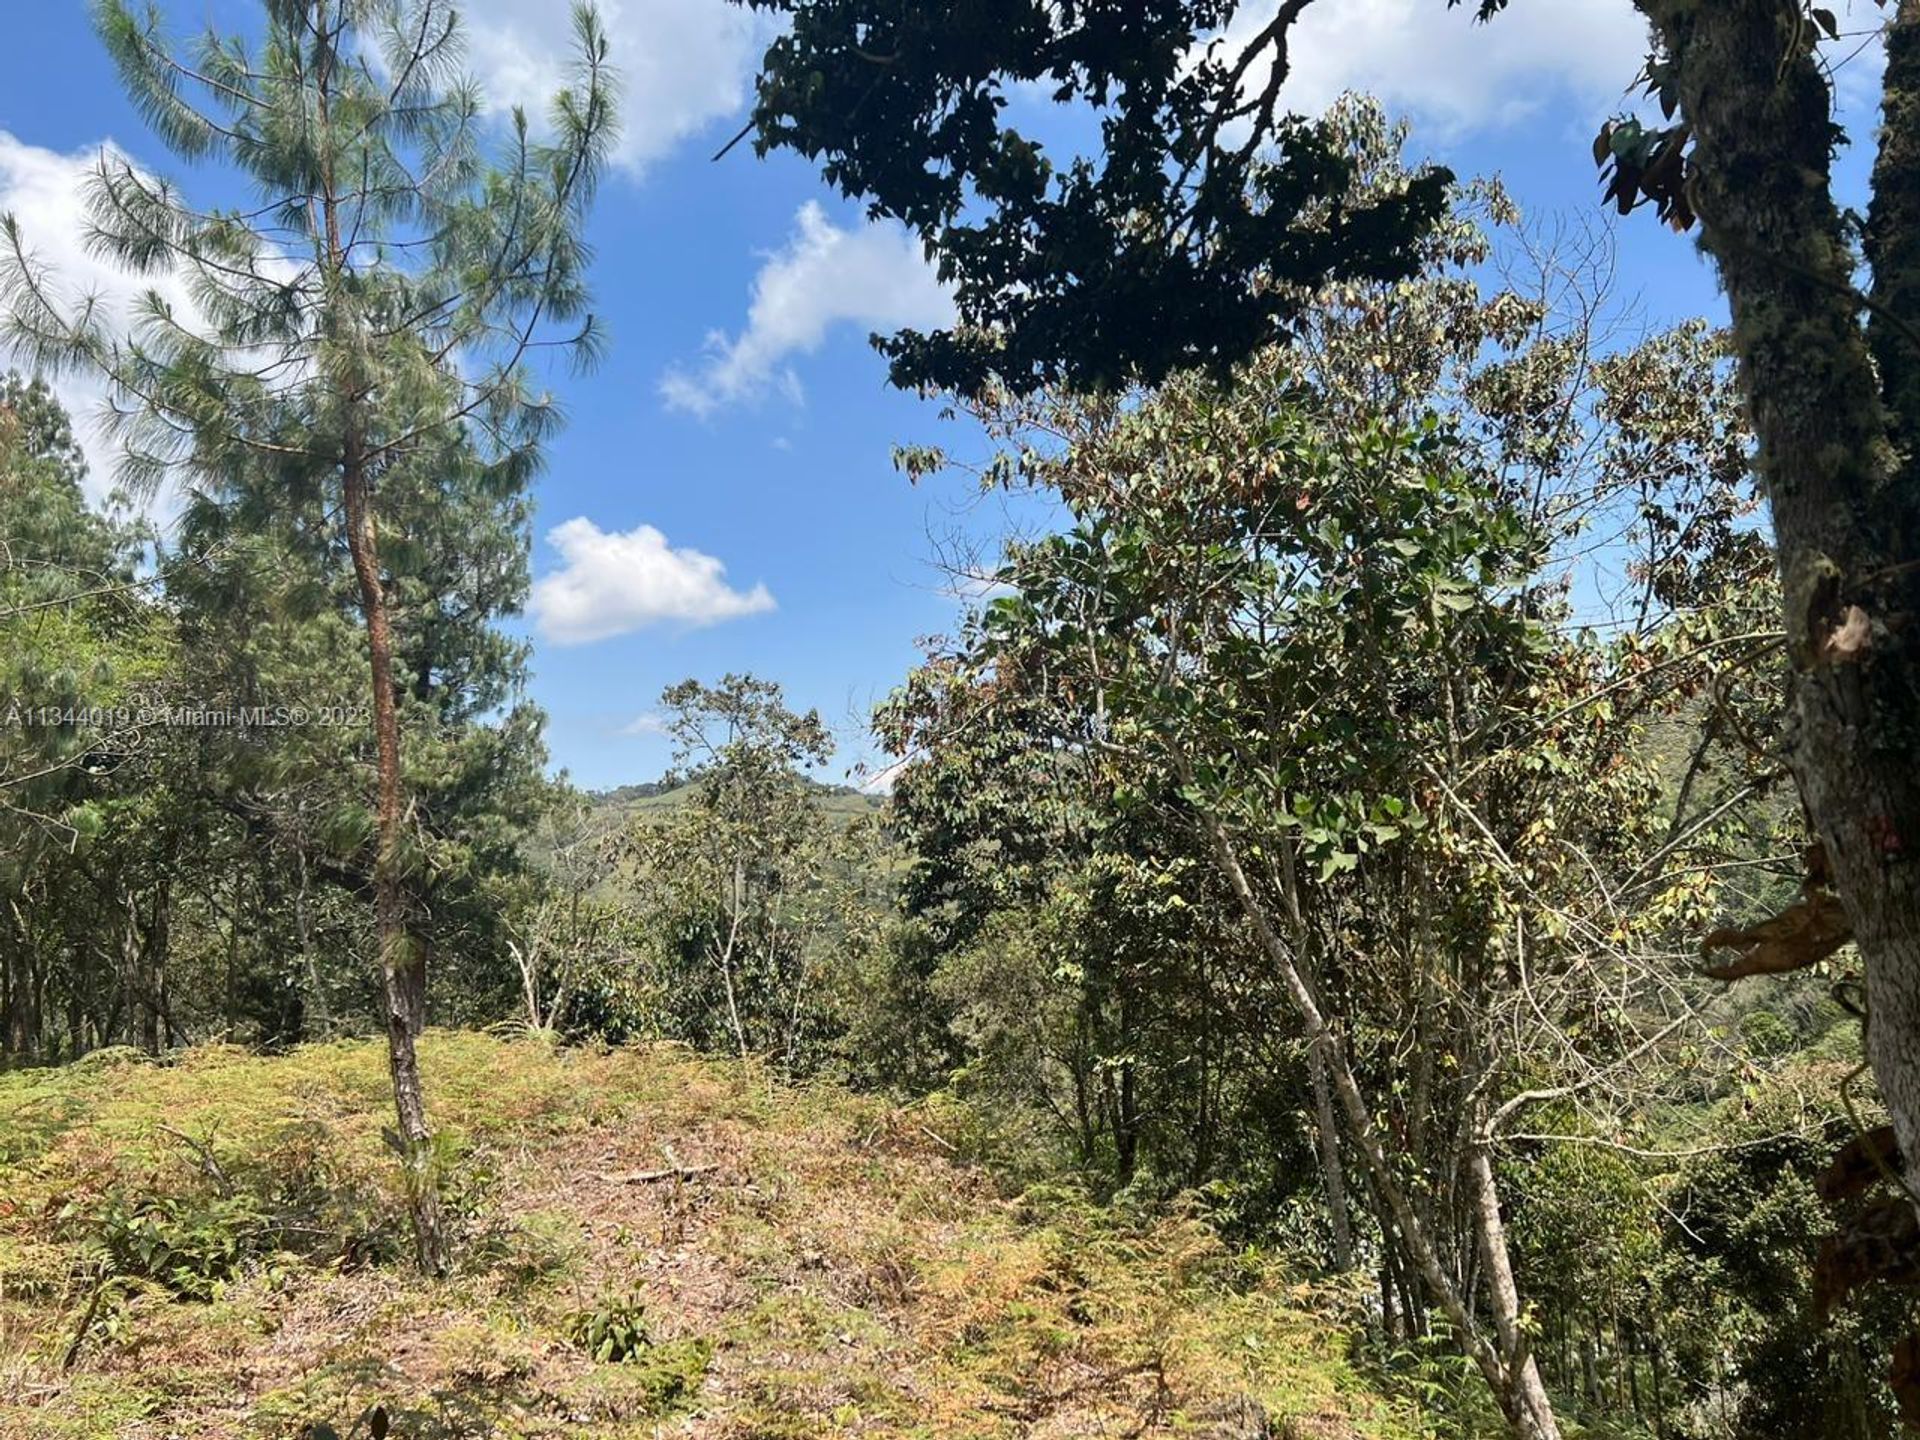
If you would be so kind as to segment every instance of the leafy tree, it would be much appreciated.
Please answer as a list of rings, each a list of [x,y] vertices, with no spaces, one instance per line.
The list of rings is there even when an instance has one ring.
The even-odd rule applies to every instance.
[[[8,642],[0,675],[7,711],[0,737],[0,779],[10,810],[52,803],[64,771],[84,760],[86,727],[39,719],[32,713],[117,704],[126,697],[101,670],[113,635],[138,629],[144,616],[134,575],[138,534],[93,512],[81,488],[87,469],[67,416],[45,385],[10,373],[0,378],[0,555],[0,617]]]
[[[608,1039],[621,1038],[617,1021],[607,1013],[627,927],[623,910],[611,890],[625,845],[615,826],[587,798],[569,790],[558,791],[531,836],[532,867],[516,881],[504,907],[509,912],[507,946],[518,972],[525,1022],[531,1030],[570,1034],[575,1009],[592,1008],[585,1027]]]
[[[1635,0],[1654,37],[1645,79],[1668,124],[1625,119],[1602,130],[1594,151],[1621,211],[1647,204],[1681,231],[1697,226],[1730,298],[1736,354],[1777,544],[1793,716],[1789,761],[1822,854],[1809,876],[1814,895],[1786,924],[1803,923],[1830,880],[1864,962],[1872,1014],[1868,1053],[1906,1156],[1920,1154],[1920,847],[1920,780],[1909,760],[1920,728],[1920,482],[1920,332],[1912,321],[1920,258],[1920,4],[1884,2],[1887,58],[1871,200],[1862,221],[1835,194],[1835,81],[1820,44],[1838,33],[1834,11],[1804,0]],[[1176,0],[1151,6],[1007,4],[930,10],[889,0],[776,0],[792,27],[767,53],[755,116],[757,143],[815,157],[834,184],[915,228],[958,289],[964,331],[890,341],[897,380],[948,384],[977,395],[992,381],[1022,391],[1061,377],[1077,383],[1156,380],[1185,362],[1242,360],[1270,337],[1236,318],[1280,308],[1272,296],[1253,301],[1233,238],[1241,210],[1272,223],[1251,158],[1270,140],[1297,156],[1300,127],[1275,118],[1292,28],[1310,0]],[[1006,79],[1036,80],[1096,109],[1111,158],[1050,171],[1037,148],[999,122]],[[1183,304],[1161,304],[1163,270],[1125,261],[1191,251],[1228,261],[1181,270]],[[1365,270],[1376,228],[1328,235],[1320,265]],[[1153,332],[1145,341],[1103,324],[1102,295],[1112,295]],[[1245,166],[1212,167],[1231,124],[1243,124]],[[1252,39],[1236,53],[1200,41],[1238,20]],[[1439,212],[1431,206],[1400,211],[1393,239]],[[1511,0],[1477,0],[1477,18],[1492,20]],[[1822,945],[1797,947],[1795,959],[1811,965]],[[1325,194],[1310,178],[1292,197]]]
[[[1676,1280],[1675,1312],[1691,1300],[1704,1321],[1695,1343],[1733,1340],[1733,1391],[1743,1432],[1787,1437],[1888,1436],[1900,1433],[1891,1397],[1872,1375],[1874,1355],[1891,1348],[1911,1313],[1898,1298],[1881,1292],[1861,1314],[1834,1323],[1815,1299],[1809,1277],[1834,1219],[1816,1189],[1833,1151],[1847,1137],[1851,1124],[1834,1100],[1832,1067],[1826,1073],[1786,1078],[1748,1098],[1721,1132],[1730,1146],[1688,1167],[1670,1201],[1688,1224],[1673,1226],[1672,1249],[1693,1263]],[[1684,1320],[1673,1332],[1686,1338]]]
[[[1764,810],[1765,757],[1746,765],[1713,718],[1675,800],[1660,795],[1642,716],[1682,733],[1735,704],[1764,734],[1773,717],[1741,676],[1765,650],[1766,548],[1743,527],[1744,445],[1716,341],[1693,326],[1608,354],[1601,307],[1513,288],[1485,297],[1462,271],[1489,259],[1488,223],[1511,231],[1514,216],[1495,187],[1473,187],[1425,243],[1416,282],[1327,286],[1295,342],[1244,365],[1230,387],[1188,376],[1122,402],[1052,395],[979,407],[1009,445],[988,480],[1045,487],[1068,506],[1067,533],[1014,551],[999,578],[1013,589],[916,677],[884,716],[891,745],[909,756],[898,797],[926,852],[907,889],[958,935],[1022,896],[1026,853],[1050,845],[1130,865],[1210,923],[1169,922],[1136,904],[1142,957],[1200,954],[1231,978],[1220,998],[1183,976],[1200,1014],[1231,1003],[1301,1063],[1284,1107],[1314,1115],[1328,1213],[1341,1214],[1349,1161],[1383,1253],[1384,1309],[1411,1324],[1435,1303],[1521,1434],[1552,1434],[1557,1423],[1524,1342],[1529,1276],[1503,1236],[1511,1195],[1525,1192],[1517,1122],[1549,1098],[1571,1103],[1575,1145],[1616,1130],[1670,1085],[1674,1036],[1700,1033],[1675,931],[1711,906],[1723,819]],[[1335,114],[1358,186],[1394,186],[1398,137],[1371,106]],[[1062,931],[1128,956],[1087,914],[1101,872],[1068,863],[1062,882],[1081,909],[1044,933],[1057,974],[1081,959]],[[1098,1047],[1139,1076],[1151,1076],[1169,1036]],[[1616,594],[1590,560],[1596,531],[1636,556]],[[1622,634],[1603,646],[1578,623],[1601,604]],[[1151,1007],[1153,967],[1134,962],[1122,990]],[[996,1032],[1020,1044],[1018,1014]]]
[[[920,1010],[938,1027],[922,1044],[991,1122],[990,1142],[1002,1165],[1036,1171],[1066,1163],[1101,1188],[1120,1187],[1170,1200],[1181,1189],[1206,1190],[1217,1220],[1251,1234],[1276,1225],[1313,1168],[1312,1139],[1298,1116],[1303,1067],[1289,1043],[1285,1006],[1231,916],[1233,903],[1182,825],[1116,801],[1113,787],[1054,741],[1045,705],[1012,687],[981,685],[963,650],[933,655],[878,711],[875,722],[890,748],[914,756],[895,782],[891,817],[909,856],[900,891],[911,920],[898,978],[923,988]],[[1352,1259],[1339,1244],[1341,1207],[1328,1207],[1328,1223],[1341,1269]]]
[[[1595,146],[1622,211],[1648,202],[1678,230],[1697,225],[1725,289],[1780,560],[1792,717],[1787,755],[1824,856],[1812,883],[1829,867],[1866,972],[1869,1057],[1906,1157],[1920,1152],[1920,882],[1913,837],[1920,832],[1920,783],[1910,759],[1920,726],[1920,656],[1911,631],[1920,607],[1920,451],[1920,338],[1911,322],[1920,282],[1920,6],[1901,0],[1888,8],[1882,111],[1870,204],[1863,224],[1835,196],[1832,158],[1845,137],[1832,124],[1835,82],[1819,46],[1837,29],[1831,11],[1799,3],[1692,4],[1682,0],[1639,0],[1655,40],[1645,77],[1671,125],[1610,124]],[[1503,0],[1483,0],[1482,19],[1506,7]],[[1854,285],[1864,260],[1868,288]],[[1793,958],[1814,964],[1811,948]]]
[[[904,332],[883,342],[898,384],[977,392],[991,377],[1024,390],[1043,383],[1090,387],[1160,379],[1182,368],[1229,364],[1286,333],[1305,291],[1342,278],[1400,278],[1415,268],[1406,243],[1440,214],[1447,175],[1433,170],[1397,191],[1353,203],[1346,165],[1324,127],[1286,115],[1278,106],[1290,25],[1309,0],[1286,0],[1246,46],[1233,51],[1207,39],[1245,7],[1228,0],[1002,0],[954,7],[887,0],[738,0],[787,22],[764,58],[750,130],[760,153],[785,147],[818,161],[827,180],[877,214],[899,219],[920,236],[953,286],[962,322],[954,331]],[[1051,159],[1045,145],[1004,121],[1011,92],[1048,96],[1064,114],[1098,126],[1098,158]]]
[[[579,73],[551,108],[552,141],[538,141],[516,111],[499,164],[483,162],[480,96],[458,73],[462,31],[444,0],[268,0],[257,39],[209,32],[176,48],[156,12],[143,17],[117,0],[98,0],[94,18],[128,92],[161,139],[186,161],[223,160],[255,187],[252,210],[199,211],[173,186],[103,154],[87,197],[96,244],[131,269],[183,274],[201,314],[181,315],[150,294],[130,336],[116,335],[96,305],[65,306],[14,217],[5,218],[0,263],[12,344],[40,365],[92,370],[108,380],[120,418],[127,483],[153,490],[171,473],[266,506],[325,503],[355,574],[367,648],[375,749],[373,889],[400,1146],[407,1161],[419,1264],[442,1271],[448,1260],[413,1038],[424,1019],[423,953],[409,935],[409,883],[423,863],[409,837],[400,708],[406,682],[395,661],[395,590],[382,546],[409,517],[389,504],[437,475],[525,477],[558,413],[527,367],[536,347],[557,344],[589,356],[597,340],[587,313],[581,221],[614,128],[603,34],[590,8],[575,9]]]
[[[989,608],[982,657],[1005,683],[1042,683],[1060,697],[1062,734],[1145,804],[1189,811],[1288,998],[1393,1230],[1517,1429],[1526,1434],[1557,1434],[1541,1379],[1514,1339],[1521,1322],[1483,1138],[1468,1158],[1480,1188],[1474,1231],[1488,1265],[1495,1338],[1488,1337],[1379,1129],[1348,1032],[1378,990],[1355,977],[1323,886],[1413,874],[1394,908],[1427,933],[1412,955],[1414,977],[1431,976],[1477,1015],[1499,1009],[1497,973],[1482,968],[1503,924],[1471,898],[1493,876],[1443,878],[1468,859],[1438,788],[1464,784],[1469,765],[1501,790],[1499,696],[1510,687],[1538,686],[1525,613],[1499,597],[1529,558],[1527,534],[1496,496],[1472,485],[1435,429],[1404,436],[1378,427],[1343,441],[1268,399],[1231,411],[1201,389],[1173,391],[1116,425],[1109,440],[1069,458],[1061,478],[1079,523],[1016,559],[1009,571],[1019,594]],[[1481,1039],[1438,1022],[1469,1093],[1485,1093],[1478,1076],[1497,1061]],[[1477,797],[1462,803],[1524,828],[1528,810]],[[1468,689],[1448,662],[1471,655],[1490,689]],[[1490,1135],[1489,1111],[1460,1117],[1473,1135]],[[1466,749],[1469,732],[1495,744]]]
[[[136,576],[139,532],[94,513],[82,493],[85,466],[67,416],[44,385],[9,374],[0,383],[0,681],[0,936],[0,1052],[23,1058],[49,1053],[48,1033],[64,1018],[74,1052],[80,1048],[81,976],[98,957],[91,944],[67,941],[63,923],[74,905],[102,932],[124,911],[119,893],[102,910],[82,901],[75,857],[89,853],[108,823],[98,801],[112,789],[114,773],[159,739],[138,720],[152,683],[174,656],[172,628]],[[140,981],[150,1030],[166,1008],[152,979],[150,929],[135,923],[125,974],[129,987]],[[140,1002],[123,989],[117,992],[130,1021]]]
[[[732,1048],[741,1058],[772,1054],[792,1074],[815,1040],[820,969],[818,943],[829,917],[824,907],[831,865],[828,826],[801,768],[824,764],[831,754],[832,737],[816,712],[800,714],[785,706],[778,684],[730,674],[712,688],[691,679],[666,689],[661,698],[668,733],[675,742],[673,780],[692,787],[689,802],[662,820],[639,819],[629,835],[649,928],[661,948],[660,1001],[674,1033],[696,1045]]]

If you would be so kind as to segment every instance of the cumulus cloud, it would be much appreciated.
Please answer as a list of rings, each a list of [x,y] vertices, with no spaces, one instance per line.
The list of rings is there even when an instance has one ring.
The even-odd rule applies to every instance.
[[[835,226],[816,202],[801,207],[787,246],[769,256],[754,279],[746,326],[736,337],[717,332],[709,336],[705,358],[694,368],[670,371],[660,385],[668,406],[704,417],[724,406],[778,389],[797,400],[801,383],[788,358],[816,350],[835,326],[856,325],[867,331],[938,327],[952,322],[953,302],[910,233],[895,224],[869,224],[855,230]]]
[[[195,327],[199,313],[185,284],[175,276],[137,276],[120,269],[88,249],[84,186],[104,154],[117,161],[126,159],[110,141],[65,154],[25,143],[0,129],[0,211],[16,217],[27,252],[44,271],[58,300],[71,303],[96,294],[107,325],[123,330],[131,323],[136,302],[148,291],[157,290],[187,326]],[[106,403],[106,385],[94,376],[64,375],[51,380],[57,396],[72,417],[89,464],[88,497],[99,504],[113,487],[117,453],[101,422]],[[165,519],[177,503],[177,496],[159,496],[151,506],[157,518]]]
[[[552,529],[545,538],[562,556],[563,568],[534,582],[529,610],[542,636],[558,645],[578,645],[615,636],[658,623],[673,622],[699,627],[773,610],[777,602],[762,583],[744,592],[728,585],[721,560],[688,547],[674,548],[657,528],[644,524],[624,532],[605,532],[586,517],[575,517]]]
[[[600,0],[599,9],[622,85],[622,136],[614,157],[624,168],[637,173],[710,124],[743,111],[760,54],[771,34],[766,21],[744,7],[717,0]],[[535,121],[544,116],[551,97],[566,83],[573,59],[572,36],[561,0],[465,0],[469,65],[492,106],[522,106]]]
[[[1363,90],[1378,96],[1391,112],[1408,113],[1450,135],[1511,124],[1534,114],[1556,95],[1599,113],[1615,106],[1638,72],[1648,47],[1646,25],[1629,0],[1534,0],[1513,6],[1486,25],[1475,23],[1470,6],[1449,8],[1429,0],[1343,0],[1338,4],[1307,7],[1288,44],[1293,66],[1281,96],[1290,109],[1315,115],[1346,90]],[[1224,38],[1227,49],[1246,43],[1271,16],[1270,6],[1245,6]]]

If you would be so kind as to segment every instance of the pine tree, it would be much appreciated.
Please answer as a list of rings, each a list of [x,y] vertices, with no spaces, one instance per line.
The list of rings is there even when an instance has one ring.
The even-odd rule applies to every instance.
[[[87,199],[94,244],[131,270],[183,279],[196,314],[184,313],[150,290],[124,335],[96,297],[68,305],[13,216],[0,221],[0,280],[12,346],[41,369],[91,371],[109,383],[124,484],[151,494],[172,481],[239,504],[323,507],[352,563],[367,649],[376,758],[374,899],[400,1150],[407,1168],[418,1264],[443,1272],[449,1259],[414,1041],[424,1021],[424,954],[410,929],[410,889],[420,867],[402,764],[393,580],[382,556],[388,494],[415,488],[426,470],[473,476],[474,485],[525,480],[559,414],[529,368],[540,350],[559,348],[586,362],[599,348],[584,281],[583,219],[614,132],[614,90],[600,21],[584,4],[572,13],[579,57],[570,85],[553,102],[544,141],[516,109],[497,159],[484,155],[490,130],[477,89],[461,75],[462,27],[449,0],[264,0],[262,33],[170,39],[156,10],[138,16],[124,0],[96,0],[93,17],[129,95],[155,132],[182,160],[223,162],[253,186],[248,209],[198,210],[172,185],[104,152],[91,174]]]

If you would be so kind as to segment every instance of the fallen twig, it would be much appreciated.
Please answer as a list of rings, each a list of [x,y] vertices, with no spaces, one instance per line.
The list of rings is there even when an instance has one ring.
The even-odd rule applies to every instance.
[[[655,1183],[663,1180],[688,1178],[716,1171],[721,1167],[716,1163],[691,1165],[674,1165],[658,1169],[627,1172],[608,1177],[618,1183],[629,1184]]]

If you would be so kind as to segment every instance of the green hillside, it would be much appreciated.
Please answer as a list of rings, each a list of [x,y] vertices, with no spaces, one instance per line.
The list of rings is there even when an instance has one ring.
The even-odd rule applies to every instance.
[[[625,819],[673,811],[685,805],[697,789],[698,782],[670,785],[663,782],[646,782],[590,793],[589,798],[597,811]],[[830,785],[808,777],[800,777],[800,782],[807,787],[820,810],[829,816],[852,817],[876,813],[885,807],[885,798],[844,785]]]

